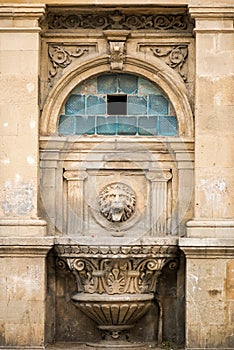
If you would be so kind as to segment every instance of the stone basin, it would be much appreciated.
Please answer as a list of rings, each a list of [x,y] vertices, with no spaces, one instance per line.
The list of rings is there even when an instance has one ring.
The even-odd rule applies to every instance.
[[[71,296],[71,299],[77,308],[78,308],[95,322],[100,332],[101,337],[99,343],[91,344],[90,345],[110,348],[115,347],[126,348],[139,346],[136,343],[132,344],[129,340],[129,332],[134,326],[147,312],[150,308],[156,292],[158,279],[162,272],[164,266],[168,264],[171,269],[177,267],[178,249],[177,245],[145,245],[111,246],[99,246],[75,245],[71,243],[67,245],[57,245],[56,250],[58,257],[57,266],[66,266],[75,275],[77,286],[77,293]],[[139,344],[140,347],[145,344]]]

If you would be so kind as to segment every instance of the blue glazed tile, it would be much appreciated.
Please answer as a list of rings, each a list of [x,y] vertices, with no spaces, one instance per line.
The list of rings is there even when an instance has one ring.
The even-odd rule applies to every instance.
[[[107,98],[94,95],[90,95],[86,97],[87,99],[87,105],[86,114],[89,115],[105,115],[106,113],[106,99]]]
[[[137,94],[138,90],[138,77],[133,75],[127,74],[119,74],[118,77],[118,92],[128,94]]]
[[[146,97],[132,96],[128,96],[127,113],[129,115],[143,115],[147,114],[147,101]]]
[[[96,94],[97,92],[97,79],[96,77],[92,79],[88,79],[78,85],[77,86],[72,92],[72,94],[83,94],[81,95],[88,94]]]
[[[162,91],[154,84],[148,80],[144,79],[139,77],[138,82],[138,94],[141,95],[150,95],[148,94],[162,95]]]
[[[116,133],[116,117],[114,116],[104,117],[98,116],[97,119],[97,134],[104,135],[115,135]]]
[[[166,136],[173,136],[177,135],[178,132],[177,119],[175,116],[162,116],[158,117],[158,123],[159,135]]]
[[[77,116],[76,119],[76,134],[80,135],[84,134],[88,134],[88,135],[96,133],[95,132],[95,117],[93,116]]]
[[[137,131],[137,122],[136,117],[118,117],[118,132],[117,130],[118,135],[136,135]]]
[[[117,75],[115,74],[110,74],[108,75],[102,75],[97,77],[97,93],[102,94],[112,94],[117,92]]]
[[[141,135],[157,135],[157,118],[159,117],[153,116],[144,116],[138,118],[138,134]]]
[[[69,116],[61,115],[59,121],[58,130],[59,134],[64,135],[71,135],[75,134],[75,117],[71,116]]]
[[[65,114],[68,115],[84,114],[85,112],[85,96],[81,95],[76,95],[72,94],[68,99],[65,105]]]
[[[169,105],[168,101],[164,96],[160,95],[149,95],[149,108],[148,113],[151,115],[168,115],[168,105]]]

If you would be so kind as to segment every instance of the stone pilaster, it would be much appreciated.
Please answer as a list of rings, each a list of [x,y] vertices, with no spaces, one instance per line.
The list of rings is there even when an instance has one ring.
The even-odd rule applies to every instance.
[[[234,290],[233,286],[234,278],[234,239],[202,238],[180,238],[180,247],[186,255],[186,349],[234,349],[234,334],[233,336],[234,320],[233,316],[234,310]]]
[[[186,257],[186,349],[234,349],[234,342],[233,329],[234,325],[233,312],[234,303],[233,274],[234,255],[233,246],[234,223],[233,218],[234,205],[233,198],[233,162],[234,126],[231,120],[233,113],[233,70],[234,30],[233,26],[234,12],[233,3],[226,1],[226,5],[222,2],[209,1],[205,2],[190,0],[189,5],[190,16],[195,19],[196,56],[195,135],[195,210],[194,219],[187,223],[187,238],[181,238],[179,244]]]
[[[234,199],[232,194],[234,187],[233,163],[234,141],[234,124],[230,121],[233,115],[234,95],[233,97],[234,35],[233,21],[234,17],[234,4],[226,5],[220,4],[220,2],[210,1],[208,5],[194,0],[190,0],[189,12],[195,21],[196,51],[196,76],[195,115],[195,221],[188,224],[188,237],[198,236],[197,225],[200,230],[199,237],[232,237],[234,230],[233,214],[234,208]],[[220,231],[211,227],[226,227]],[[209,225],[210,231],[206,230]],[[200,229],[204,226],[205,230]]]
[[[38,174],[38,126],[39,112],[38,103],[39,95],[38,91],[39,81],[39,64],[40,34],[39,19],[44,15],[44,5],[10,4],[2,4],[0,8],[1,78],[1,87],[0,102],[1,106],[0,127],[1,145],[0,160],[1,164],[0,185],[0,218],[23,219],[33,219],[37,220]]]
[[[39,113],[38,102],[40,33],[39,20],[44,15],[44,5],[14,4],[1,4],[0,9],[0,60],[1,64],[0,125],[0,135],[1,139],[0,158],[1,167],[0,182],[0,256],[1,263],[0,276],[0,349],[27,349],[43,349],[45,340],[46,261],[46,255],[53,244],[52,239],[44,237],[46,233],[46,222],[38,218],[37,206],[38,200],[38,135]]]

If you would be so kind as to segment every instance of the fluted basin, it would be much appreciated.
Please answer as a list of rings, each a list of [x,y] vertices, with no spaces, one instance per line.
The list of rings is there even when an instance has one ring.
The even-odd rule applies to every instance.
[[[92,294],[82,293],[78,293],[71,297],[76,306],[92,319],[96,322],[98,329],[100,329],[102,333],[102,338],[106,340],[99,345],[103,346],[108,344],[110,347],[109,339],[113,341],[120,347],[126,347],[126,345],[131,346],[131,345],[128,341],[128,332],[142,316],[146,314],[150,307],[151,302],[154,297],[153,293],[147,294],[119,294],[109,295],[103,294],[101,295],[96,293]]]
[[[126,325],[131,326],[143,316],[150,308],[151,302],[154,297],[153,293],[147,294],[123,294],[109,295],[103,294],[101,295],[96,293],[94,294],[78,293],[71,297],[72,299],[80,309],[96,322],[99,326],[99,329],[103,329],[107,326],[116,326],[125,327]]]

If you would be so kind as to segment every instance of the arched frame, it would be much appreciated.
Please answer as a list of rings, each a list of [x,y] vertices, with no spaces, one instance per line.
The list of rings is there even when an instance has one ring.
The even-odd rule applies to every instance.
[[[163,64],[157,59],[147,62],[141,58],[126,56],[122,73],[135,74],[149,80],[157,85],[165,92],[173,106],[176,113],[178,124],[178,137],[193,137],[193,117],[186,90],[184,83],[182,81],[172,69]],[[42,112],[40,127],[40,135],[51,136],[56,133],[58,124],[60,109],[70,92],[79,84],[89,78],[110,72],[109,56],[105,54],[106,55],[92,57],[92,59],[87,60],[72,70],[66,73],[57,83],[53,88],[48,96]]]

